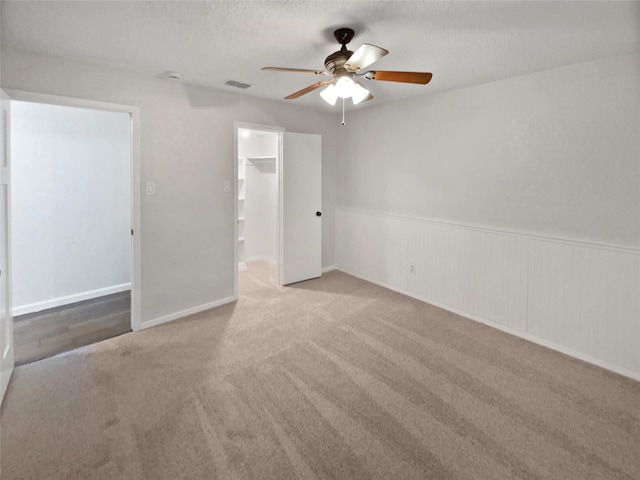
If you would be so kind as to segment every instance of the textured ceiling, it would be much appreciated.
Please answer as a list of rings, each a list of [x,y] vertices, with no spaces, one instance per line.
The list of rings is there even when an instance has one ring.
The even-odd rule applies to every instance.
[[[511,77],[608,56],[640,51],[640,2],[468,1],[384,1],[209,1],[205,2],[115,1],[70,1],[56,2],[2,1],[2,47],[112,66],[155,77],[168,70],[180,71],[184,77],[182,81],[270,99],[279,99],[319,80],[315,75],[260,71],[262,65],[322,69],[325,57],[339,48],[332,35],[334,28],[348,26],[357,31],[349,49],[354,50],[362,43],[370,43],[390,50],[390,54],[373,65],[376,69],[428,71],[435,75],[428,86],[365,81],[375,98],[364,106]],[[340,109],[324,104],[316,91],[291,102],[330,111]],[[253,84],[249,90],[243,91],[222,85],[227,78]]]

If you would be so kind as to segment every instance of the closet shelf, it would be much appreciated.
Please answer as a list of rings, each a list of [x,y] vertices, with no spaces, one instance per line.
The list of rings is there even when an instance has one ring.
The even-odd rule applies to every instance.
[[[246,157],[239,157],[237,165],[237,211],[237,222],[236,226],[237,246],[236,248],[238,260],[238,270],[247,270],[245,260],[245,230],[246,184],[247,186],[246,177],[247,160]]]
[[[275,162],[276,158],[275,156],[262,156],[258,157],[247,157],[246,160],[247,160],[253,164],[260,163],[264,163]]]

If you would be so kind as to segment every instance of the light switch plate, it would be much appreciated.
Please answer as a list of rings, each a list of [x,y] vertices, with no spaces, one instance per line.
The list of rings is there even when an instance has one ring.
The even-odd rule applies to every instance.
[[[223,183],[223,192],[231,192],[231,181],[229,180],[225,180]]]
[[[145,184],[145,194],[148,195],[155,195],[156,191],[155,190],[155,182],[151,181],[146,181]]]

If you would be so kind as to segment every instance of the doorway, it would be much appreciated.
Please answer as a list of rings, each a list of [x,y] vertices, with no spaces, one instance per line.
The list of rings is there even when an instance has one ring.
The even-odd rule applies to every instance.
[[[258,284],[265,281],[279,285],[288,285],[321,276],[322,267],[321,156],[322,137],[316,134],[285,132],[282,128],[235,122],[234,137],[235,155],[234,160],[235,184],[234,218],[235,222],[234,275],[235,279],[234,298],[238,297],[239,275],[250,269],[252,259],[261,261],[264,273],[252,283]]]
[[[279,259],[278,236],[279,160],[280,156],[281,131],[248,126],[237,129],[237,232],[238,271],[243,272],[237,287],[244,293],[256,283],[251,280],[279,285],[278,270]]]
[[[13,100],[11,104],[11,212],[12,304],[14,335],[14,357],[17,365],[37,360],[131,331],[133,322],[132,194],[133,150],[131,112],[51,102]]]

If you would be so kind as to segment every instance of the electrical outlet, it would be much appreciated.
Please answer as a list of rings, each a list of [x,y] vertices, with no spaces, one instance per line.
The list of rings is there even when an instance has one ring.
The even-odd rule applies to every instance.
[[[411,273],[415,273],[415,267],[413,264],[409,266],[409,269]]]
[[[223,183],[223,192],[231,192],[231,181],[229,180],[225,180]]]

